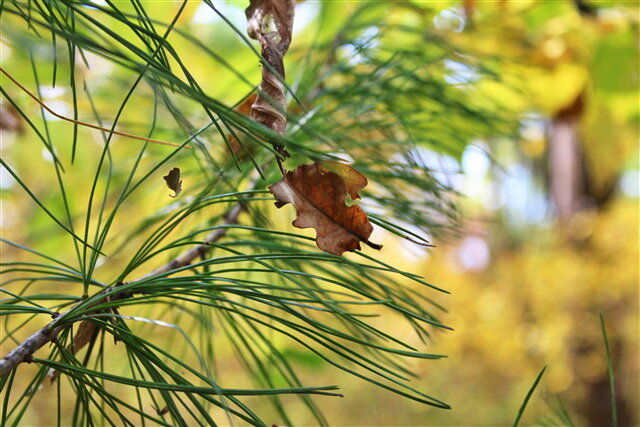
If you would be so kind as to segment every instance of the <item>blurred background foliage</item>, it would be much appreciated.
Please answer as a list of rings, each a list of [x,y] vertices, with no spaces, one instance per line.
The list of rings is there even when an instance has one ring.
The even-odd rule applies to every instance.
[[[299,347],[273,336],[273,343],[298,370],[304,384],[340,384],[345,399],[321,398],[315,400],[331,425],[509,425],[539,369],[549,366],[524,416],[523,424],[609,425],[611,416],[605,352],[597,315],[600,310],[606,318],[616,378],[619,425],[639,424],[639,265],[639,166],[639,11],[637,3],[624,1],[459,0],[432,2],[299,2],[292,46],[286,58],[288,83],[300,102],[291,101],[290,166],[327,153],[348,160],[369,177],[370,189],[362,203],[381,219],[389,217],[407,231],[429,236],[436,247],[425,251],[377,227],[371,240],[385,244],[379,258],[395,267],[422,274],[431,283],[450,291],[452,295],[428,295],[448,310],[438,318],[456,331],[432,333],[428,350],[449,358],[410,362],[419,378],[411,380],[454,407],[449,411],[424,406],[350,379]],[[171,44],[186,59],[189,72],[205,94],[229,106],[237,104],[260,79],[256,58],[243,41],[246,2],[214,2],[224,19],[203,2],[190,1],[178,20]],[[26,40],[25,22],[5,12],[2,16],[2,66],[29,88],[40,87],[40,97],[56,111],[72,117],[68,67],[57,65],[57,85],[51,85],[53,63],[64,64],[64,49],[52,50],[46,33],[40,41]],[[69,250],[53,237],[48,219],[23,196],[3,169],[2,236],[51,254]],[[84,81],[93,98],[77,97],[85,120],[114,117],[131,77],[126,70],[86,51],[89,68],[77,66],[75,79]],[[46,198],[52,175],[37,172],[51,167],[51,154],[37,143],[18,115],[13,123],[3,124],[2,156],[27,174],[30,187],[55,209],[60,197]],[[207,115],[192,99],[176,98],[174,112],[160,109],[152,137],[172,141],[180,140],[168,121],[183,115],[186,135],[207,123]],[[178,154],[186,185],[214,175],[212,163],[233,171],[232,154],[218,135],[204,161],[188,154]],[[65,172],[77,195],[90,192],[88,173],[96,168],[99,134],[80,129],[75,162],[82,165]],[[132,133],[145,134],[160,91],[151,85],[135,92],[120,122]],[[156,185],[148,186],[123,208],[123,216],[162,211],[168,204],[158,171]],[[248,385],[238,357],[220,336],[216,352],[217,369],[226,384]],[[122,185],[137,155],[140,143],[120,138],[112,148],[118,161],[110,165],[114,186]],[[419,334],[396,313],[370,320],[406,342],[420,346]],[[141,2],[156,22],[169,23],[181,2]],[[303,401],[283,400],[296,425],[318,423]],[[107,283],[131,254],[122,250],[94,273]],[[28,424],[45,425],[54,406],[42,398],[25,418]],[[72,125],[49,119],[47,132],[69,139],[56,149],[69,154]],[[260,209],[276,230],[286,230],[292,218],[273,210],[269,200]],[[117,231],[129,229],[126,222],[115,222],[113,247],[142,241],[142,237]],[[150,145],[140,163],[147,169],[166,147]],[[3,89],[20,102],[29,102],[23,93],[3,78]],[[145,326],[158,339],[175,340],[175,331]],[[271,414],[265,400],[249,398],[255,412]],[[210,217],[209,212],[179,226],[178,232]],[[268,157],[268,150],[254,149],[258,164]],[[113,30],[128,39],[128,29],[113,22]],[[3,118],[11,117],[10,108],[3,97]],[[230,180],[246,181],[247,173],[230,176]],[[273,422],[284,423],[274,411]],[[41,75],[36,83],[32,67]],[[22,257],[6,250],[4,256]]]

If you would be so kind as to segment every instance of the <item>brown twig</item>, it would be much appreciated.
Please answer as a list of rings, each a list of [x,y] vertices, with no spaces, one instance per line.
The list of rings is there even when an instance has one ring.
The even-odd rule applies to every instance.
[[[129,138],[169,146],[180,147],[181,144],[163,141],[139,136],[127,133],[109,129],[88,123],[66,117],[57,113],[45,104],[5,70],[4,68],[0,67],[0,71],[22,90],[24,92],[48,112],[58,118],[75,124],[110,133]],[[184,148],[190,148],[192,147],[184,145]]]
[[[251,106],[251,117],[283,136],[286,126],[286,104],[283,84],[284,72],[283,57],[290,44],[295,4],[293,0],[252,0],[246,11],[249,35],[260,42],[263,56],[270,64],[263,68],[262,82],[256,102]],[[65,315],[85,302],[83,300],[63,314],[58,316],[50,323],[25,340],[0,361],[0,377],[4,376],[21,363],[31,361],[33,353],[55,338],[62,329],[69,326],[69,322],[64,322]],[[218,228],[210,233],[201,244],[189,250],[168,263],[137,279],[139,280],[174,270],[189,265],[197,258],[205,255],[211,244],[223,237],[227,232],[228,228]],[[0,67],[1,71],[44,108],[55,116],[75,123],[110,132],[110,130],[72,120],[59,115],[51,110]],[[226,213],[223,225],[237,223],[238,217],[244,208],[244,202],[239,202]],[[165,143],[118,132],[112,132],[119,135],[160,143]],[[275,21],[276,31],[268,31],[268,22],[271,18]],[[105,293],[117,285],[112,285],[101,290],[98,294]],[[281,154],[288,155],[282,146],[275,146]],[[278,165],[284,174],[283,166],[278,159]],[[102,300],[94,301],[90,305],[96,305]],[[275,75],[271,70],[275,70],[280,75]]]
[[[84,300],[62,314],[55,316],[53,321],[33,334],[0,360],[0,377],[5,375],[22,363],[31,361],[33,353],[55,338],[64,328],[69,326],[70,322],[64,319],[66,314],[85,302]],[[136,281],[156,275],[168,272],[189,265],[197,258],[206,254],[211,244],[222,238],[227,232],[228,228],[218,228],[205,237],[203,243],[185,252],[167,264],[135,280]],[[222,223],[224,225],[235,224],[244,208],[243,202],[237,202],[227,213]],[[117,285],[112,285],[102,289],[99,293],[105,294]],[[91,302],[91,306],[98,304],[101,300]]]

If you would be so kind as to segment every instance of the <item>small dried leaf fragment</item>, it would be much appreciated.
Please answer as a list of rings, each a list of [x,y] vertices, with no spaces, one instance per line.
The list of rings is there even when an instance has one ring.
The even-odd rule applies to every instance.
[[[161,416],[166,414],[170,411],[169,410],[168,406],[165,406],[161,409],[160,409],[156,407],[154,408],[156,411],[157,415]]]
[[[21,134],[24,132],[23,118],[13,105],[7,102],[0,103],[0,130],[4,130]]]
[[[168,188],[174,191],[174,195],[169,196],[175,198],[180,194],[182,190],[182,181],[180,178],[180,168],[175,167],[165,176],[163,178],[165,181]]]
[[[90,342],[94,335],[97,329],[97,324],[88,320],[83,320],[80,324],[73,338],[72,343],[67,346],[66,350],[72,354],[76,354]],[[52,367],[47,374],[52,384],[58,379],[59,372]]]
[[[85,346],[89,343],[96,329],[96,323],[89,321],[85,320],[80,323],[80,325],[74,337],[72,347],[66,350],[71,350],[72,354],[76,354]]]
[[[238,160],[243,160],[252,155],[256,145],[242,145],[231,133],[227,138],[229,142],[228,148]],[[234,109],[234,110],[248,117],[250,116],[252,104],[256,101],[257,93],[253,93],[248,96],[239,104]]]
[[[373,243],[368,240],[373,230],[366,214],[358,205],[346,206],[345,201],[349,186],[339,174],[322,168],[316,164],[300,165],[295,171],[288,171],[283,180],[270,186],[269,189],[276,199],[276,206],[279,208],[290,202],[296,209],[297,216],[293,223],[296,228],[314,228],[317,234],[316,241],[318,247],[327,252],[337,255],[341,255],[346,251],[352,251],[360,248],[360,241],[375,249],[381,249],[380,245]]]

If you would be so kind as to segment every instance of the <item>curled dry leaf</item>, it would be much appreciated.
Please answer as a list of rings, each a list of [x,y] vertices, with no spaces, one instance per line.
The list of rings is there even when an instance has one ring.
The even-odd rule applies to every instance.
[[[292,32],[295,4],[294,0],[251,0],[250,5],[245,12],[247,19],[247,32],[250,37],[258,40],[261,46],[261,54],[267,63],[262,66],[262,79],[256,100],[251,107],[251,118],[284,136],[286,125],[286,101],[284,87],[284,81],[285,75],[283,58],[290,45]],[[288,155],[282,146],[275,146],[276,150],[287,157]],[[271,22],[275,26],[275,30],[268,29]]]
[[[348,192],[354,192],[353,198],[359,197],[355,188],[363,188],[358,184],[348,184],[341,175],[317,164],[300,165],[295,171],[287,172],[283,180],[270,186],[269,189],[276,199],[276,206],[279,208],[290,202],[296,208],[297,216],[293,223],[296,228],[314,228],[317,234],[316,241],[318,247],[327,252],[337,255],[341,255],[346,251],[352,251],[360,248],[360,241],[375,249],[381,249],[380,245],[373,243],[368,240],[373,230],[366,214],[358,205],[348,206],[344,202]],[[346,165],[342,165],[339,170],[347,176],[355,176],[360,173]]]
[[[163,177],[169,189],[174,190],[174,195],[169,196],[174,198],[178,196],[182,190],[182,181],[180,178],[180,169],[176,167],[171,170],[167,175]]]
[[[252,104],[256,101],[257,95],[256,93],[252,93],[246,97],[241,103],[236,106],[234,110],[246,116],[249,116],[251,112],[251,108]]]

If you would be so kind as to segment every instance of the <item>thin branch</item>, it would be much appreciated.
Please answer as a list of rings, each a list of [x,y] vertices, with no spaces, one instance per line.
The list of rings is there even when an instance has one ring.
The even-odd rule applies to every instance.
[[[277,1],[273,0],[263,3],[256,0],[252,0],[250,6],[246,11],[248,19],[248,32],[250,36],[259,40],[263,49],[263,55],[284,77],[284,67],[282,59],[289,47],[293,22],[294,4],[293,0]],[[31,361],[33,353],[55,338],[62,329],[68,326],[68,322],[63,322],[65,315],[85,301],[81,301],[31,336],[0,360],[0,377],[4,376],[21,363]],[[202,257],[207,253],[210,244],[222,238],[229,228],[220,228],[213,231],[204,239],[203,243],[187,251],[167,264],[158,268],[136,280],[172,271],[190,264],[198,257]],[[286,115],[279,113],[274,115],[272,111],[266,111],[270,119],[261,120],[261,106],[266,105],[259,92],[257,101],[251,107],[251,117],[283,136],[286,128]],[[277,99],[281,109],[286,110],[283,88],[273,84],[271,72],[263,72],[261,90],[268,92]],[[4,70],[1,66],[0,71],[48,111],[59,118],[101,130],[110,131],[96,126],[77,122],[59,115],[51,110]],[[237,223],[237,218],[245,207],[241,200],[228,211],[222,224],[225,225]],[[276,20],[277,31],[263,33],[263,21],[270,15]],[[98,294],[106,292],[119,284],[114,284],[101,290]],[[119,135],[142,139],[131,135],[114,132]],[[283,147],[276,147],[281,154],[286,152]],[[281,170],[285,174],[281,162],[276,159]],[[126,294],[115,298],[127,298]],[[153,142],[163,142],[144,139]]]
[[[57,315],[53,321],[36,332],[20,344],[0,360],[0,377],[7,374],[21,363],[25,362],[30,363],[34,352],[38,350],[46,344],[54,340],[57,336],[64,328],[69,326],[69,322],[64,322],[64,314],[68,313],[85,301],[81,301],[61,315]],[[204,256],[210,248],[210,244],[220,240],[227,232],[228,228],[218,228],[205,237],[202,244],[198,245],[182,254],[170,262],[133,281],[136,281],[159,274],[168,272],[191,264],[196,258]],[[222,221],[222,225],[236,224],[240,213],[244,210],[244,206],[243,202],[237,202],[227,213]],[[105,293],[117,285],[113,285],[103,288],[99,293]]]
[[[75,124],[106,132],[125,137],[157,144],[178,147],[182,144],[175,143],[152,139],[131,134],[114,130],[112,130],[66,117],[57,113],[45,104],[36,96],[32,93],[5,70],[4,68],[0,67],[0,71],[6,76],[24,92],[48,112],[58,118]],[[191,148],[190,146],[186,146],[183,148]]]
[[[204,256],[210,247],[210,244],[215,242],[222,238],[226,233],[229,228],[219,228],[213,231],[202,241],[205,242],[189,250],[177,257],[169,263],[156,269],[149,273],[135,280],[138,280],[164,273],[186,266],[192,263],[196,258]],[[241,201],[239,202],[231,208],[225,216],[225,218],[222,222],[222,225],[228,225],[237,223],[237,218],[244,208]]]

